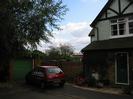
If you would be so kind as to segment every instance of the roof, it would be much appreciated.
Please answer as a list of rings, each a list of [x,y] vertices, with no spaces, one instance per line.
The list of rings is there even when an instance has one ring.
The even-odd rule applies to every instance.
[[[88,36],[95,36],[94,27],[89,34]]]
[[[81,50],[83,52],[89,51],[100,50],[107,50],[122,49],[129,49],[133,48],[133,37],[127,37],[125,38],[120,38],[114,39],[104,40],[98,41],[94,41]]]
[[[114,0],[108,0],[108,1],[100,12],[91,24],[90,26],[93,27],[96,23],[98,20],[103,14],[111,4],[113,1]]]
[[[95,26],[97,22],[108,8],[112,3],[114,0],[108,0],[108,1],[100,12],[94,20],[90,25],[92,27],[94,27]],[[128,0],[129,2],[133,2],[133,0]]]

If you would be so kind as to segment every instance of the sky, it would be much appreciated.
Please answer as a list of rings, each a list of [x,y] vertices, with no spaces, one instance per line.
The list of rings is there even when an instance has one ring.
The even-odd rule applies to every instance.
[[[50,48],[48,47],[51,46],[57,47],[63,44],[69,45],[73,47],[75,53],[80,53],[81,50],[90,43],[90,37],[89,39],[88,35],[91,30],[91,29],[90,25],[95,18],[104,6],[108,0],[62,0],[63,2],[67,7],[69,9],[64,17],[64,19],[60,22],[60,26],[62,30],[60,31],[56,31],[58,30],[53,31],[53,35],[54,37],[50,39],[51,43],[47,43],[41,42],[39,47],[38,48],[39,50],[44,51]]]

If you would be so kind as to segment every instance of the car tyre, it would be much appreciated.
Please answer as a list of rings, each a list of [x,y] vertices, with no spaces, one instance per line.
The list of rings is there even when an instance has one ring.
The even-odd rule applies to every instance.
[[[64,84],[66,83],[62,82],[60,84],[59,82],[59,87],[64,87]]]

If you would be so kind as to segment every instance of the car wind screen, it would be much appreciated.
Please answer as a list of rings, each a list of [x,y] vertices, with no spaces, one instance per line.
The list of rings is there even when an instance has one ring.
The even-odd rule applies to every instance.
[[[50,74],[56,74],[64,72],[59,68],[48,68],[47,73]]]

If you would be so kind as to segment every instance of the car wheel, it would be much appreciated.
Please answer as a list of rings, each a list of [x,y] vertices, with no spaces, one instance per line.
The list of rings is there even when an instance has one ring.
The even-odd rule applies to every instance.
[[[59,87],[64,87],[64,84],[66,83],[62,82],[60,84],[59,82]]]

